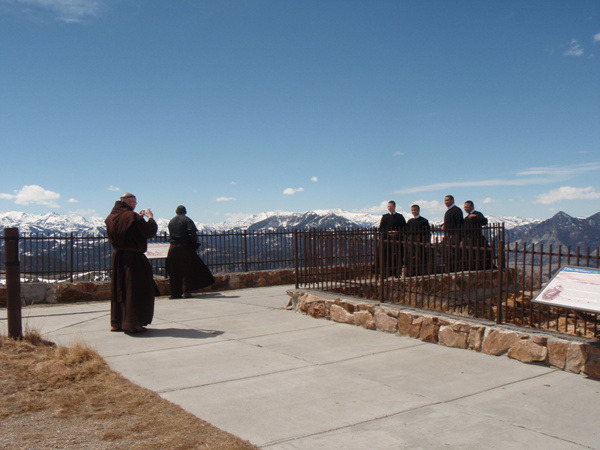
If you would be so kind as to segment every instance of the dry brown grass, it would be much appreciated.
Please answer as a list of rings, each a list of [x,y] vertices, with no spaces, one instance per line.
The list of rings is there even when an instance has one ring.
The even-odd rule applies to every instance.
[[[206,448],[249,449],[255,446],[219,429],[187,412],[153,392],[135,385],[112,370],[100,355],[83,344],[77,344],[72,347],[59,347],[42,339],[36,332],[28,334],[19,342],[0,334],[0,448],[145,448],[171,448],[175,449]]]

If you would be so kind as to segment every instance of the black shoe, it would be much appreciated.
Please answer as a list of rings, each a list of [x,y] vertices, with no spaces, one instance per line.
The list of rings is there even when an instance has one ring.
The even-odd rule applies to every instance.
[[[171,298],[169,299],[180,299],[183,297],[179,296],[175,296],[173,295],[169,297]]]

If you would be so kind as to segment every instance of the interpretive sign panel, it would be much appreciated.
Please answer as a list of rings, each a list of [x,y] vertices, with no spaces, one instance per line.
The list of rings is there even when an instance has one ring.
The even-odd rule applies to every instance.
[[[148,244],[148,248],[145,254],[148,259],[159,259],[166,258],[167,256],[170,244]]]
[[[562,307],[569,308],[596,313],[600,313],[600,269],[567,266],[560,269],[543,290],[538,295],[534,300],[534,302],[556,307]]]

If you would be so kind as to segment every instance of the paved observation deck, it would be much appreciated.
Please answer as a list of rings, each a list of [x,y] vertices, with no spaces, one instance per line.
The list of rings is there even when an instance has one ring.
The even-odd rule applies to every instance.
[[[114,369],[137,384],[154,391],[214,425],[266,449],[307,448],[438,448],[444,446],[466,448],[600,448],[600,428],[597,423],[600,410],[600,382],[543,366],[529,365],[505,358],[431,344],[404,337],[302,315],[286,309],[289,285],[240,290],[199,294],[195,298],[176,300],[157,298],[154,321],[146,333],[135,335],[109,332],[110,303],[102,302],[34,306],[23,308],[23,328],[36,329],[49,339],[65,346],[81,339],[98,351]],[[6,333],[6,310],[0,319],[0,331]]]

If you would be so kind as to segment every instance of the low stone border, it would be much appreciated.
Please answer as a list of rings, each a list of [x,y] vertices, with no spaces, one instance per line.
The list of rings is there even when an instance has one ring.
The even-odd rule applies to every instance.
[[[600,379],[600,341],[534,330],[524,332],[519,328],[508,325],[498,325],[493,322],[471,319],[467,320],[447,315],[368,300],[342,298],[334,294],[308,289],[293,289],[287,291],[291,299],[287,306],[316,318],[326,318],[337,322],[357,325],[367,329],[407,336],[424,341],[451,347],[471,350],[497,356],[504,355],[525,363],[537,363],[593,378]]]
[[[39,283],[21,283],[21,297],[23,306],[42,303],[67,303],[83,301],[103,301],[110,300],[110,281],[103,282],[75,282]],[[294,270],[284,270],[261,271],[242,273],[215,274],[215,284],[198,292],[205,292],[229,290],[287,284],[293,284],[295,280]],[[170,285],[168,279],[161,277],[155,278],[161,296],[170,295]],[[6,306],[6,286],[0,286],[0,306]]]

